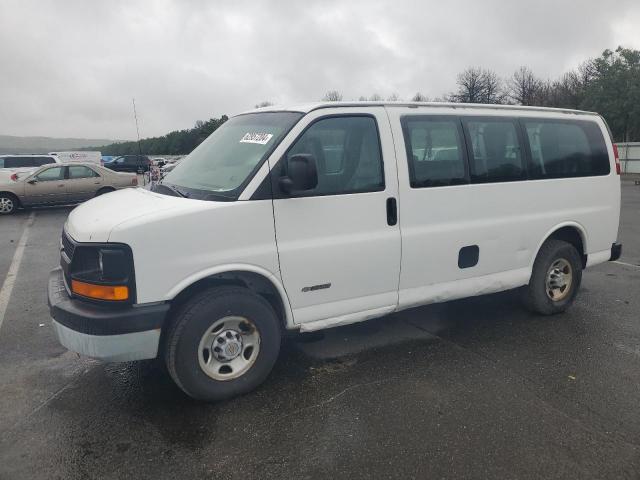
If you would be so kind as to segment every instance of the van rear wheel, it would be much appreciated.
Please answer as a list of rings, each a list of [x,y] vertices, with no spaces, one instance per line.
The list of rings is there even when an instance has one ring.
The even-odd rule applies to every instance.
[[[281,335],[278,318],[270,304],[264,299],[243,288],[237,287],[220,287],[206,290],[195,296],[182,306],[173,319],[166,337],[165,359],[170,375],[179,387],[189,395],[197,399],[209,401],[223,400],[253,390],[266,379],[278,357]]]
[[[551,315],[565,311],[574,301],[581,283],[582,271],[582,264],[579,253],[574,246],[561,240],[549,239],[542,246],[535,260],[531,277],[529,284],[523,288],[522,294],[524,306],[533,312],[545,315]]]

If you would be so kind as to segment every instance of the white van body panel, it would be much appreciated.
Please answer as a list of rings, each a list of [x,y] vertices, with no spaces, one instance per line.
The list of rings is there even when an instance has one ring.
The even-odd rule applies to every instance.
[[[270,278],[279,277],[278,259],[274,235],[271,201],[233,202],[209,202],[177,198],[182,204],[199,203],[198,207],[171,210],[158,214],[135,218],[119,224],[112,230],[109,241],[127,243],[132,248],[135,265],[141,265],[140,269],[136,268],[137,299],[139,303],[171,300],[181,289],[210,274],[230,271],[238,265],[247,265],[246,270],[267,274]],[[174,254],[167,254],[166,243],[171,244]],[[251,219],[239,223],[238,218]]]
[[[399,225],[387,225],[386,202],[388,198],[397,198],[397,174],[393,140],[384,107],[365,107],[313,111],[305,116],[292,130],[283,144],[289,146],[298,135],[315,122],[329,116],[373,116],[377,124],[382,152],[385,184],[384,190],[360,193],[274,199],[273,211],[281,274],[288,293],[296,325],[342,317],[352,322],[367,318],[371,310],[393,311],[397,307],[401,241]],[[280,156],[271,155],[273,165]]]
[[[528,284],[535,258],[540,247],[550,234],[565,226],[572,226],[581,232],[586,255],[608,251],[616,240],[619,219],[620,181],[613,164],[609,175],[600,176],[474,184],[421,188],[411,188],[400,116],[429,115],[536,117],[559,118],[557,113],[532,114],[527,112],[512,111],[505,113],[482,109],[464,109],[444,108],[427,112],[414,108],[388,107],[398,162],[400,221],[402,236],[402,271],[399,292],[399,309],[445,300],[500,291]],[[478,264],[471,268],[460,269],[457,265],[460,248],[476,244],[480,251]],[[603,129],[602,120],[590,114],[585,119],[594,121]],[[609,259],[600,254],[589,263]]]
[[[292,323],[288,301],[280,278],[274,233],[271,201],[231,202],[212,202],[162,195],[139,188],[122,190],[94,198],[73,210],[65,227],[68,234],[77,242],[115,242],[128,244],[132,249],[135,267],[137,298],[138,304],[171,300],[185,288],[210,275],[239,270],[261,274],[271,282],[280,294],[288,319]],[[246,222],[237,222],[238,218],[252,219]],[[172,245],[171,252],[167,253],[166,244]]]
[[[93,163],[101,166],[102,155],[101,157],[101,152],[97,151],[63,151],[61,152],[53,152],[49,154],[58,157],[60,162],[65,163]]]
[[[139,217],[154,218],[160,214],[166,218],[168,212],[193,208],[206,208],[208,203],[210,209],[213,203],[192,201],[186,202],[179,198],[155,193],[139,188],[129,188],[120,190],[96,197],[76,207],[70,214],[65,225],[66,232],[75,240],[79,242],[107,242],[113,228],[122,223],[129,222]]]

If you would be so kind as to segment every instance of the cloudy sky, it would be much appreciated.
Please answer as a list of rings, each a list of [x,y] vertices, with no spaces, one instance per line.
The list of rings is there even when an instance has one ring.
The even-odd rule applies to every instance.
[[[136,137],[130,99],[136,98],[142,137],[153,136],[192,126],[196,120],[237,113],[267,99],[278,104],[319,100],[327,90],[340,90],[346,100],[375,93],[409,98],[418,91],[432,98],[453,90],[456,74],[468,66],[483,66],[506,76],[523,63],[543,77],[554,77],[591,56],[620,44],[640,50],[640,0],[539,0],[524,3],[511,0],[365,0],[361,1],[231,0],[159,0],[139,1],[117,0],[0,0],[0,134],[130,139]]]

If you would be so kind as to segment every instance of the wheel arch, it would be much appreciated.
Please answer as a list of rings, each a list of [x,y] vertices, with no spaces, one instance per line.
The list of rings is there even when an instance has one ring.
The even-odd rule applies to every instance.
[[[246,287],[269,302],[282,322],[282,327],[286,329],[294,329],[293,315],[287,294],[281,282],[270,272],[260,267],[252,265],[228,265],[208,269],[191,276],[179,283],[167,294],[167,298],[171,303],[171,310],[176,309],[195,294],[204,289],[224,285],[232,285]]]
[[[565,241],[573,245],[576,249],[581,259],[583,268],[585,268],[587,263],[587,236],[585,228],[580,224],[576,222],[564,222],[555,226],[547,232],[543,238],[539,243],[536,250],[535,255],[532,260],[532,266],[542,246],[546,241],[552,238]]]
[[[17,200],[17,205],[18,207],[22,207],[23,205],[21,198],[15,193],[10,191],[0,190],[0,195],[7,195],[12,197]]]

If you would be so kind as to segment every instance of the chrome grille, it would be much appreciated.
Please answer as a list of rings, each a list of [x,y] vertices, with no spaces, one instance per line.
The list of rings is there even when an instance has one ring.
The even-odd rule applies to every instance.
[[[72,260],[75,249],[75,245],[74,244],[64,231],[63,231],[61,240],[62,248],[62,249],[70,261],[71,260]]]

